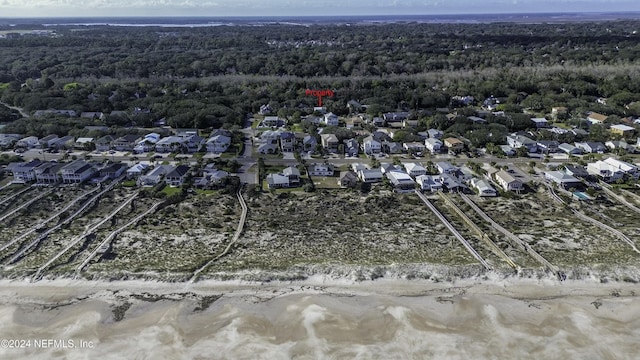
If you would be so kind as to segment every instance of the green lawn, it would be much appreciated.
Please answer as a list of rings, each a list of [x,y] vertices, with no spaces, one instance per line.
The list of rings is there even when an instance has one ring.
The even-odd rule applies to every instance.
[[[181,192],[183,190],[179,187],[173,187],[166,185],[161,192],[167,194],[165,195],[170,196]]]

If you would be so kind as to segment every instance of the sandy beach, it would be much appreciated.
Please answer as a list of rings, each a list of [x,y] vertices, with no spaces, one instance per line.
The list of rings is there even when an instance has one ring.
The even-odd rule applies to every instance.
[[[147,281],[98,282],[71,280],[45,280],[34,284],[23,281],[0,280],[0,339],[4,339],[0,358],[53,359],[118,358],[141,359],[307,359],[525,358],[632,359],[638,354],[635,349],[640,331],[640,306],[636,284],[620,282],[601,283],[592,279],[559,282],[553,279],[494,278],[457,280],[453,282],[437,282],[422,280],[379,279],[374,281],[356,281],[315,277],[301,282],[263,283],[202,281],[197,283],[166,283]]]

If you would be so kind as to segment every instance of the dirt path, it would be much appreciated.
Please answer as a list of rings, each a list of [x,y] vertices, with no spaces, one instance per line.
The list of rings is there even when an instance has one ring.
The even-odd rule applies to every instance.
[[[31,117],[21,108],[14,106],[12,106],[8,104],[1,101],[0,100],[0,104],[11,109],[19,111],[22,117],[27,118]]]

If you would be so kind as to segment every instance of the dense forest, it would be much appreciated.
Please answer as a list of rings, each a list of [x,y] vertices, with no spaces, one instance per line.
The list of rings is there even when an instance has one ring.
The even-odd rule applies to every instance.
[[[640,33],[640,21],[613,22],[557,24],[384,24],[351,26],[325,25],[302,26],[282,25],[185,28],[85,26],[46,27],[54,31],[53,36],[18,35],[0,38],[0,99],[3,103],[23,108],[27,112],[45,109],[66,109],[101,112],[126,111],[128,116],[107,116],[106,120],[51,120],[46,130],[41,123],[16,119],[17,112],[0,108],[0,121],[15,121],[5,130],[26,133],[64,132],[90,124],[150,126],[155,119],[166,118],[167,124],[177,127],[213,128],[239,126],[248,113],[256,113],[262,104],[269,104],[279,115],[295,121],[312,112],[316,99],[305,95],[306,88],[332,88],[336,96],[324,99],[329,111],[346,116],[350,99],[369,106],[367,112],[372,115],[395,110],[412,111],[429,126],[443,127],[434,109],[457,106],[451,101],[454,96],[473,96],[478,102],[492,95],[501,98],[501,109],[510,114],[519,114],[526,110],[545,114],[553,106],[564,106],[570,109],[569,117],[581,117],[587,110],[618,116],[640,116]],[[594,102],[601,97],[608,98],[606,105]],[[14,27],[0,31],[20,31]]]

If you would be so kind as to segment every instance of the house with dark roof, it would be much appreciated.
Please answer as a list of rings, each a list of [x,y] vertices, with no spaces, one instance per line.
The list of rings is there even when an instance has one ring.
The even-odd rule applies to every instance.
[[[112,146],[115,150],[120,151],[133,151],[135,146],[143,139],[138,135],[129,134],[121,137],[117,139],[112,142]]]
[[[35,168],[35,174],[37,183],[42,184],[54,184],[58,183],[62,181],[62,177],[61,170],[66,164],[62,163],[52,162],[44,162]]]
[[[186,179],[190,169],[190,167],[186,165],[178,165],[170,172],[166,174],[165,179],[167,184],[173,187],[177,187],[182,185]]]
[[[107,151],[111,150],[111,143],[116,139],[111,135],[105,135],[95,141],[96,149],[98,151]]]
[[[27,183],[36,180],[35,169],[42,163],[39,159],[35,159],[28,162],[24,162],[15,164],[11,169],[14,178],[13,182],[18,183]]]
[[[81,183],[87,180],[95,175],[97,171],[95,167],[87,162],[83,160],[77,160],[68,164],[61,168],[62,179],[64,183]]]

